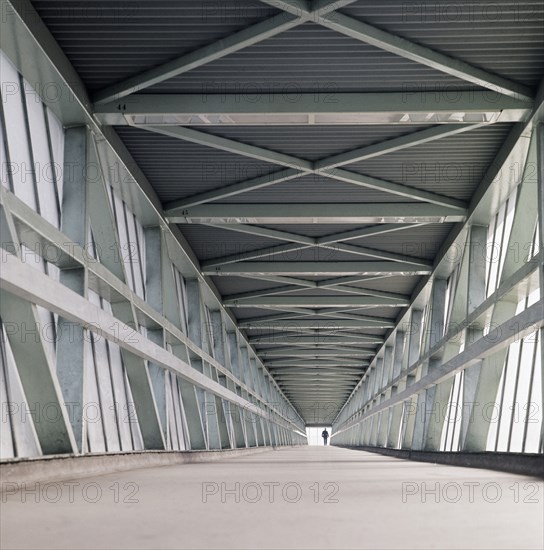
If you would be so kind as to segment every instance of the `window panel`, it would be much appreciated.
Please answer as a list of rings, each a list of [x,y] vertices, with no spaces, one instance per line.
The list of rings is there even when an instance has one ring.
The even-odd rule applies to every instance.
[[[49,132],[51,152],[52,156],[53,167],[51,175],[55,180],[59,204],[62,204],[63,178],[64,150],[64,129],[60,121],[48,107],[46,107],[47,120]]]
[[[3,101],[0,101],[0,175],[2,187],[3,186],[11,191],[12,191],[12,185],[10,180],[10,176],[8,172],[8,155],[7,142],[4,135],[6,131],[5,125],[3,121]]]
[[[130,429],[131,429],[133,445],[134,450],[143,450],[144,448],[143,440],[140,428],[137,413],[134,404],[134,400],[125,367],[123,366],[127,399],[129,410],[128,416]]]
[[[3,94],[2,99],[10,161],[13,185],[15,194],[28,205],[36,211],[37,206],[32,172],[33,168],[32,164],[23,102],[22,83],[19,74],[11,63],[2,54],[2,69],[1,74]]]
[[[59,228],[59,219],[57,205],[57,199],[54,182],[52,178],[50,168],[51,162],[45,115],[42,103],[37,94],[27,93],[25,95],[29,128],[31,139],[32,154],[34,163],[34,170],[40,215]],[[25,88],[27,91],[31,89],[28,83],[24,81]]]
[[[504,230],[504,234],[501,249],[501,255],[499,269],[499,273],[502,273],[502,271],[509,246],[509,241],[515,212],[517,188],[516,188],[509,197],[505,215]],[[515,246],[521,246],[521,243],[511,243]],[[520,251],[521,253],[525,253],[527,251]]]
[[[88,452],[106,452],[106,445],[102,420],[101,404],[98,389],[93,357],[90,340],[90,331],[86,331],[85,357],[84,380],[84,410],[83,420],[87,435],[86,439]]]
[[[3,403],[11,402],[14,406],[11,414],[7,415],[2,414],[2,426],[0,458],[37,456],[42,454],[40,446],[36,435],[32,418],[28,412],[30,408],[27,402],[9,341],[5,329],[4,322],[0,328],[1,347],[0,352],[0,371]],[[6,423],[9,427],[9,432],[6,431]]]
[[[539,341],[537,347],[535,357],[535,363],[533,369],[532,390],[526,417],[526,430],[524,452],[532,453],[543,452],[541,437],[541,428],[543,420],[543,406],[542,383],[542,355],[538,349],[541,345],[542,331],[536,333]]]

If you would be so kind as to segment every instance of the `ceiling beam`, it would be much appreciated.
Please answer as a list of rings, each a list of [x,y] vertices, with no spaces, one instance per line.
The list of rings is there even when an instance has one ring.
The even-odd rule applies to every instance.
[[[233,276],[246,274],[297,275],[317,276],[324,275],[361,275],[386,273],[399,274],[421,275],[430,273],[431,269],[408,263],[376,261],[308,262],[292,262],[278,261],[276,262],[241,262],[201,270],[206,275]]]
[[[372,329],[383,329],[392,328],[396,325],[394,320],[386,319],[374,320],[364,316],[360,316],[362,320],[336,318],[317,320],[311,320],[287,319],[285,322],[272,320],[268,321],[263,318],[257,318],[257,320],[248,319],[240,321],[239,327],[248,330],[255,329],[259,330],[266,329],[271,329],[285,331],[296,331],[305,329],[320,330],[331,335],[332,332],[343,329],[361,329],[365,328]]]
[[[306,249],[312,248],[316,245],[296,244],[282,244],[250,251],[237,253],[207,260],[201,262],[201,268],[208,268],[220,265],[225,265],[245,260],[252,260],[267,257],[271,257],[280,253],[284,257],[288,257],[288,254]]]
[[[462,201],[406,185],[397,183],[345,170],[340,168],[323,168],[319,170],[319,174],[323,176],[362,187],[369,188],[412,199],[424,201],[432,204],[446,206],[461,213],[466,213],[467,205]]]
[[[203,268],[208,268],[246,260],[252,260],[265,257],[274,260],[273,256],[280,254],[285,258],[291,253],[313,248],[327,250],[337,251],[360,256],[364,256],[372,258],[414,263],[426,267],[432,267],[432,263],[428,260],[401,254],[379,250],[373,248],[358,246],[342,243],[332,243],[328,244],[314,245],[290,244],[278,245],[250,251],[237,253],[207,260],[200,263]],[[314,255],[319,256],[319,251],[317,250]],[[292,259],[297,260],[296,256]]]
[[[281,13],[275,16],[250,26],[194,51],[167,62],[159,65],[98,91],[93,97],[94,104],[99,104],[116,100],[189,71],[258,43],[299,25],[302,21],[297,16]]]
[[[334,336],[316,334],[311,336],[294,336],[288,333],[281,333],[268,336],[254,336],[249,338],[249,343],[256,345],[272,344],[293,346],[294,345],[325,344],[348,344],[375,345],[383,343],[384,339],[378,336],[369,336],[357,334],[355,335],[348,334],[344,335]]]
[[[489,89],[498,94],[502,94],[516,98],[532,99],[534,95],[530,87],[479,68],[461,60],[448,56],[426,46],[421,45],[338,12],[327,15],[317,16],[315,22],[325,27],[399,56],[455,77]]]
[[[283,283],[300,287],[301,289],[308,288],[316,288],[317,286],[315,281],[308,281],[308,280],[290,277],[286,277],[261,274],[259,275],[253,274],[240,275],[240,276],[252,279],[271,281],[269,282]]]
[[[256,226],[237,223],[229,223],[225,224],[217,223],[211,223],[206,225],[237,232],[273,239],[284,241],[291,243],[293,242],[312,246],[316,243],[314,238],[300,235],[285,231],[260,227]]]
[[[255,146],[181,126],[164,126],[142,125],[140,127],[160,134],[220,150],[279,165],[299,171],[301,176],[307,173],[314,173],[344,182],[373,189],[438,205],[447,206],[461,214],[466,211],[466,205],[461,201],[417,188],[347,171],[339,168],[322,168],[315,170],[313,162],[260,147]],[[173,209],[165,208],[167,217],[180,213],[175,210],[181,210],[181,214],[185,214],[187,209],[178,205]],[[243,183],[235,183],[237,191]],[[199,208],[199,204],[188,209]],[[227,190],[231,186],[226,186],[223,190]],[[175,223],[186,223],[182,220]],[[262,186],[260,179],[258,185]],[[248,186],[243,187],[248,190]],[[251,223],[259,223],[255,221]]]
[[[250,298],[232,299],[225,299],[223,303],[228,307],[279,307],[283,306],[290,307],[336,307],[357,308],[373,306],[392,307],[403,307],[409,304],[409,298],[396,298],[348,295],[330,296],[308,296],[274,296]]]
[[[211,86],[199,94],[144,94],[133,93],[128,97],[122,96],[94,104],[94,114],[105,125],[127,125],[127,117],[136,124],[134,117],[155,117],[151,120],[163,119],[161,124],[181,124],[175,117],[207,115],[265,115],[269,117],[273,115],[354,115],[371,114],[375,124],[377,114],[383,114],[383,124],[409,125],[414,124],[436,124],[439,119],[441,127],[446,124],[452,131],[456,127],[462,128],[467,123],[459,122],[459,118],[447,118],[450,113],[463,113],[476,124],[486,120],[493,121],[502,116],[511,122],[523,119],[533,106],[532,98],[512,97],[498,93],[491,94],[487,91],[452,91],[447,89],[432,91],[409,89],[397,92],[336,92],[332,94],[296,93],[296,102],[289,94],[268,92],[260,94],[220,93]],[[230,123],[212,122],[203,124],[207,126],[220,125],[233,125]],[[445,114],[440,119],[420,115],[434,115]],[[402,117],[407,114],[413,116],[406,123]],[[332,117],[329,124],[339,124]]]
[[[353,377],[321,377],[317,378],[311,377],[301,377],[297,376],[285,377],[280,376],[276,377],[276,381],[281,386],[293,387],[302,386],[324,386],[328,387],[332,386],[336,387],[343,386],[351,386],[356,384],[358,380],[357,375]]]
[[[265,366],[282,367],[296,367],[294,366],[303,367],[327,367],[325,368],[352,366],[360,368],[366,368],[368,365],[368,361],[363,361],[350,358],[334,359],[320,359],[306,358],[300,357],[302,358],[290,359],[268,359],[264,362]]]
[[[283,232],[276,236],[267,229],[250,226],[244,226],[244,232],[284,240],[288,238],[298,240],[296,244],[292,243],[267,247],[251,251],[237,253],[207,260],[201,262],[201,267],[211,267],[246,260],[251,260],[281,254],[288,254],[310,248],[314,246],[331,250],[339,250],[347,253],[397,261],[407,261],[428,267],[432,265],[429,261],[418,258],[397,254],[372,248],[351,245],[343,243],[339,244],[334,234],[318,238],[305,237],[291,233]],[[422,224],[380,224],[373,227],[338,233],[339,239],[343,241],[377,235],[401,229],[416,227]],[[231,225],[226,224],[221,228],[230,229]]]
[[[298,178],[307,173],[293,168],[287,168],[280,171],[270,173],[237,183],[225,186],[220,188],[190,196],[186,198],[169,202],[164,205],[164,210],[180,210],[208,202],[219,200],[240,194]]]
[[[336,381],[345,381],[358,380],[360,375],[359,372],[335,374],[332,370],[324,373],[316,374],[303,374],[283,373],[279,372],[274,376],[275,380],[284,382],[291,381],[302,381],[304,382],[309,380],[318,381],[327,381],[331,382]]]
[[[428,128],[386,140],[381,142],[324,158],[314,163],[314,170],[328,169],[367,160],[386,154],[400,151],[404,149],[422,145],[433,141],[468,131],[486,125],[484,124],[459,124],[455,126],[449,125],[439,125]]]
[[[364,369],[357,367],[333,367],[335,368],[319,367],[314,368],[308,367],[280,367],[276,369],[271,367],[269,371],[273,377],[287,375],[285,376],[298,375],[304,376],[309,375],[322,376],[341,375],[346,374],[356,376],[360,376],[364,371]]]
[[[316,244],[328,244],[337,242],[341,242],[389,233],[422,226],[427,224],[423,223],[401,224],[393,223],[395,224],[379,224],[368,227],[354,229],[316,238]]]
[[[164,135],[185,141],[244,156],[250,158],[283,166],[289,168],[294,168],[301,171],[310,172],[313,170],[313,163],[309,161],[274,151],[199,131],[187,127],[177,126],[159,126],[147,125],[142,127],[149,131]]]
[[[224,295],[224,300],[237,300],[251,298],[299,293],[306,290],[302,287],[287,285],[288,286],[274,287],[274,288],[228,295]],[[394,299],[409,299],[409,296],[396,293],[356,287],[340,285],[330,286],[332,287],[316,287],[319,289],[356,295],[382,297]]]
[[[425,222],[441,223],[446,222],[459,222],[465,219],[465,211],[454,207],[425,203],[305,203],[298,204],[264,203],[217,204],[213,203],[195,206],[183,210],[180,215],[176,210],[166,210],[165,215],[171,223],[237,224],[241,223],[268,224],[335,223],[355,224]]]
[[[277,358],[306,357],[314,358],[318,359],[324,357],[353,357],[374,356],[376,352],[373,350],[367,350],[359,348],[347,349],[340,348],[334,349],[308,348],[290,348],[292,349],[279,348],[278,350],[266,351],[260,350],[258,353],[260,358],[264,359]]]

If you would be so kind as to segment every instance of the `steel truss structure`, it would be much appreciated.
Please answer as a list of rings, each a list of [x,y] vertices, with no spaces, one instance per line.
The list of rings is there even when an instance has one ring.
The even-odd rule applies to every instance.
[[[360,2],[316,0],[246,2],[248,11],[264,5],[270,13],[209,42],[119,78],[100,74],[101,47],[81,54],[42,1],[2,0],[2,91],[1,286],[3,423],[11,437],[2,439],[1,457],[155,449],[204,450],[306,443],[305,426],[332,424],[332,444],[422,450],[543,452],[542,412],[544,349],[543,252],[544,86],[537,89],[356,17]],[[254,93],[211,85],[197,93],[182,81],[190,74],[223,74],[220,64],[277,37],[314,28],[341,36],[350,47],[366,47],[400,63],[401,70],[424,70],[438,82],[436,89],[414,88],[414,82],[379,90],[344,88],[330,94],[304,88]],[[473,143],[478,169],[448,187],[445,173],[428,178],[427,169],[452,153],[466,170]],[[201,175],[190,164],[190,156],[203,159]],[[132,21],[110,26],[122,36]],[[227,245],[210,254],[207,245]],[[441,88],[438,75],[454,85]]]

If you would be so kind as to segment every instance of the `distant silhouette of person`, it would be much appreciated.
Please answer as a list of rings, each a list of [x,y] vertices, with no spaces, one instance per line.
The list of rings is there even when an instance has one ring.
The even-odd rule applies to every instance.
[[[327,432],[326,427],[321,434],[322,435],[324,442],[325,447],[327,444],[328,439],[329,435],[328,430]]]

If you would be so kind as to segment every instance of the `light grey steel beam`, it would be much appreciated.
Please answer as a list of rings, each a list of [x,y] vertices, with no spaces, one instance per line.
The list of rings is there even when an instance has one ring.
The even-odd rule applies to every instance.
[[[265,366],[280,367],[317,367],[315,366],[330,368],[338,366],[338,367],[351,366],[362,368],[366,367],[368,364],[367,362],[350,358],[335,359],[331,358],[325,359],[317,359],[300,357],[295,359],[269,359],[264,362]]]
[[[353,389],[355,383],[348,381],[338,382],[332,383],[327,381],[319,382],[308,381],[294,382],[289,381],[287,382],[279,382],[280,387],[288,393],[298,393],[299,390],[313,390],[311,391],[320,390],[332,394],[342,394],[344,391]]]
[[[332,319],[311,320],[289,319],[284,322],[274,320],[270,321],[262,320],[258,321],[246,320],[242,320],[239,325],[240,328],[248,330],[255,329],[277,329],[289,331],[295,331],[303,329],[310,329],[328,331],[329,335],[333,331],[344,329],[356,329],[369,328],[373,329],[392,328],[395,326],[395,322],[389,319],[377,320],[371,320],[361,317],[361,320],[336,318]]]
[[[365,296],[342,295],[338,296],[287,296],[283,297],[279,296],[251,298],[231,299],[224,300],[224,305],[230,307],[279,307],[283,306],[294,307],[340,307],[355,308],[372,306],[395,307],[401,307],[409,305],[409,300],[405,298],[392,298]]]
[[[262,161],[283,166],[289,168],[293,168],[305,172],[311,172],[313,168],[313,163],[309,161],[274,151],[228,139],[218,136],[198,131],[187,127],[177,126],[171,127],[146,125],[141,127],[153,132],[189,142],[240,155]]]
[[[482,124],[437,125],[371,145],[355,149],[342,153],[324,158],[314,163],[314,169],[318,171],[322,169],[329,169],[370,159],[382,155],[399,151],[408,148],[422,145],[436,140],[455,135],[486,125],[487,123]]]
[[[356,379],[343,378],[339,379],[324,379],[320,380],[308,378],[307,379],[301,378],[294,378],[286,379],[278,378],[277,381],[280,387],[288,391],[297,388],[321,388],[328,389],[332,391],[337,391],[340,389],[348,388],[352,389],[356,384]]]
[[[320,175],[362,187],[369,188],[400,196],[448,207],[460,213],[466,213],[467,205],[462,201],[413,187],[349,171],[339,168],[322,168],[319,172]],[[409,215],[406,220],[401,221],[411,221]],[[454,221],[464,221],[462,218]],[[413,220],[416,221],[426,221],[424,220]]]
[[[315,413],[314,407],[318,406],[328,410],[330,417],[339,409],[346,398],[346,394],[349,394],[349,389],[341,393],[332,393],[319,389],[298,389],[295,391],[287,392],[286,388],[282,388],[288,398],[298,407],[304,411],[306,408]]]
[[[253,95],[236,93],[218,93],[213,87],[201,94],[142,94],[134,93],[127,98],[113,99],[108,102],[94,104],[94,115],[104,124],[122,125],[127,123],[125,117],[149,116],[153,117],[213,115],[269,115],[299,114],[303,115],[366,114],[384,114],[384,122],[401,126],[406,123],[391,119],[390,115],[419,114],[463,113],[477,115],[486,114],[492,122],[499,114],[507,114],[509,122],[522,119],[533,106],[533,100],[529,98],[517,98],[478,90],[454,92],[454,103],[450,98],[448,90],[430,91],[411,89],[399,92],[334,92],[334,102],[327,94],[301,93],[296,95],[296,102],[286,93],[270,93]],[[441,119],[441,126],[461,128],[467,124],[456,120]],[[431,125],[436,123],[431,119]],[[171,124],[177,123],[172,119]]]
[[[293,168],[288,168],[275,172],[271,172],[267,174],[222,187],[221,188],[193,195],[186,198],[169,202],[164,205],[164,210],[183,209],[201,204],[226,198],[250,191],[252,191],[301,177],[307,173]]]
[[[275,368],[271,367],[269,371],[274,377],[281,376],[312,376],[310,375],[319,376],[332,376],[355,375],[359,376],[364,372],[364,368],[358,367],[336,367],[332,368],[322,367],[317,367],[313,368],[309,367],[283,367]]]
[[[430,48],[416,43],[335,11],[333,14],[325,15],[318,18],[316,22],[323,26],[386,51],[461,79],[489,89],[498,94],[502,94],[517,98],[533,99],[533,93],[530,87],[479,68],[461,60],[448,56]]]
[[[280,254],[288,254],[317,246],[330,250],[336,250],[352,254],[396,261],[405,261],[431,267],[432,263],[423,259],[389,252],[366,247],[356,246],[337,242],[333,234],[327,237],[315,238],[304,238],[308,243],[278,245],[255,250],[228,255],[203,261],[200,265],[205,268],[246,260],[250,260]],[[394,231],[388,227],[382,231],[378,229],[364,230],[356,230],[347,236],[344,232],[339,234],[342,241]],[[266,230],[264,235],[273,238],[287,238],[286,232],[276,236]],[[252,234],[258,234],[262,228],[257,228]],[[228,224],[221,227],[227,229],[231,228]],[[296,238],[300,241],[300,236],[292,234]],[[407,228],[415,225],[406,224]],[[392,228],[396,224],[390,224]],[[247,228],[252,226],[243,226]],[[249,228],[246,232],[250,232]]]
[[[292,349],[288,351],[280,348],[279,350],[269,351],[259,351],[259,355],[262,359],[296,357],[310,357],[314,358],[329,357],[343,357],[374,356],[376,351],[361,349],[332,349],[310,348],[304,348]]]
[[[298,286],[302,288],[316,288],[316,285],[314,281],[308,281],[303,279],[291,277],[285,277],[272,275],[260,274],[259,275],[253,274],[244,274],[243,277],[260,280],[264,280],[273,282],[290,284],[291,285]]]
[[[272,37],[286,30],[293,28],[300,24],[299,18],[285,13],[280,13],[272,18],[262,21],[197,50],[186,54],[98,91],[93,97],[94,103],[102,103],[118,99],[184,73],[252,45]]]
[[[224,266],[216,266],[215,268],[203,269],[203,273],[207,275],[232,276],[247,274],[296,275],[308,275],[312,276],[327,275],[349,275],[386,274],[390,273],[399,274],[420,275],[430,273],[430,269],[408,263],[392,262],[377,262],[373,261],[365,262],[344,262],[241,262]]]
[[[465,218],[465,210],[449,205],[441,205],[418,202],[414,203],[345,203],[325,204],[321,203],[289,204],[275,203],[266,204],[254,203],[204,204],[181,210],[165,211],[165,215],[171,223],[236,224],[242,223],[263,224],[340,223],[366,224],[379,223],[462,222]]]
[[[207,268],[247,260],[251,260],[266,257],[270,257],[275,256],[279,254],[287,256],[291,253],[314,247],[309,245],[295,244],[287,244],[259,249],[252,251],[237,253],[204,261],[200,264],[203,268]],[[432,263],[427,260],[410,256],[364,247],[341,243],[331,243],[329,244],[315,245],[316,248],[343,252],[355,255],[387,260],[409,262],[428,267],[432,267]]]
[[[65,129],[64,154],[64,163],[72,168],[63,172],[61,230],[71,241],[85,248],[88,241],[87,230],[87,219],[89,195],[87,182],[87,168],[89,161],[89,133],[84,125]],[[83,414],[84,396],[84,383],[86,355],[86,346],[90,345],[86,337],[83,327],[73,325],[59,315],[57,320],[56,357],[56,373],[65,403],[73,404],[74,408],[69,417],[79,453],[83,451],[85,435]],[[60,268],[59,281],[83,297],[87,297],[87,282],[85,268],[71,266],[67,269]]]
[[[325,286],[316,288],[320,288],[334,292],[341,292],[349,294],[363,295],[365,296],[388,297],[394,299],[408,299],[408,296],[389,292],[357,287],[347,286],[343,284],[337,284],[335,285]],[[290,285],[278,287],[223,296],[225,300],[233,300],[247,298],[252,298],[277,295],[291,294],[300,292],[305,290],[303,287]]]
[[[330,343],[295,345],[290,346],[286,343],[285,345],[278,345],[271,347],[261,348],[257,351],[260,357],[270,356],[285,357],[292,356],[293,351],[293,356],[300,352],[300,355],[311,355],[315,355],[319,355],[322,350],[327,355],[329,350],[338,351],[340,355],[342,352],[360,354],[374,354],[376,344],[361,344],[363,345],[336,343]]]
[[[352,387],[356,385],[357,381],[357,377],[340,377],[336,378],[332,377],[329,378],[325,377],[303,377],[299,376],[283,377],[277,376],[276,380],[281,387],[287,387],[291,388],[301,386],[326,387],[335,387],[335,388],[348,386]]]
[[[395,293],[364,288],[355,287],[342,285],[336,285],[333,287],[329,287],[331,291],[364,296],[370,296],[393,299],[409,300],[409,296]]]
[[[249,338],[249,343],[264,345],[264,344],[293,345],[324,344],[349,344],[372,345],[383,343],[384,339],[381,337],[364,335],[358,334],[354,335],[348,334],[336,336],[321,335],[317,333],[311,336],[306,335],[300,336],[294,336],[288,333],[280,333],[269,336],[254,336]]]
[[[357,379],[358,373],[344,374],[335,374],[333,370],[318,375],[316,374],[299,374],[279,373],[274,376],[277,383],[300,382],[305,384],[308,383],[321,383],[325,382],[329,384],[332,384],[336,382],[340,384],[348,382],[348,383],[353,384],[357,383]]]
[[[282,245],[277,245],[270,247],[263,248],[252,251],[242,252],[203,261],[201,265],[202,268],[210,268],[219,265],[224,265],[245,260],[252,260],[266,257],[270,257],[278,254],[285,255],[305,249],[312,248],[312,246],[303,244],[286,244]]]
[[[295,234],[290,232],[272,229],[239,223],[226,223],[228,224],[215,223],[205,224],[205,225],[253,235],[284,241],[291,243],[293,242],[302,244],[311,245],[315,244],[315,239],[313,238]]]
[[[297,383],[306,384],[312,383],[315,384],[325,384],[332,385],[336,383],[341,384],[346,384],[355,385],[357,382],[357,373],[349,374],[335,375],[331,369],[330,374],[324,373],[319,375],[313,374],[308,375],[298,374],[285,374],[279,373],[274,377],[279,384],[291,384],[296,385]]]
[[[380,224],[360,229],[354,229],[316,238],[316,244],[328,244],[374,236],[416,227],[426,225],[425,223],[414,223],[410,224],[394,223],[392,224]],[[327,283],[325,280],[323,284]]]
[[[318,172],[314,168],[314,162],[270,150],[188,128],[179,126],[164,126],[140,125],[141,128],[164,135],[259,160],[298,170],[302,173],[314,173],[334,179],[360,186],[367,187],[402,196],[439,205],[448,206],[459,213],[465,213],[466,205],[461,201],[409,186],[351,172],[338,168],[321,168]],[[173,212],[166,210],[166,215],[170,216]],[[376,221],[383,223],[383,219]],[[181,213],[186,213],[184,208]]]
[[[224,298],[226,300],[233,299],[231,300],[246,298],[254,298],[258,297],[275,295],[280,294],[286,294],[304,291],[306,289],[303,287],[291,285],[286,285],[268,289],[239,293],[240,294],[225,295]]]
[[[318,388],[290,388],[286,385],[282,385],[282,389],[286,392],[286,395],[294,396],[295,395],[305,396],[308,394],[306,390],[311,391],[312,396],[317,394],[324,396],[324,395],[331,396],[343,396],[346,391],[349,393],[349,390],[346,388],[340,388],[337,390],[329,386],[325,386]]]
[[[403,262],[408,262],[426,267],[432,267],[432,262],[416,257],[408,255],[395,253],[367,247],[357,246],[341,243],[336,243],[334,244],[320,245],[321,248],[348,253],[350,254],[369,257],[379,259]]]

